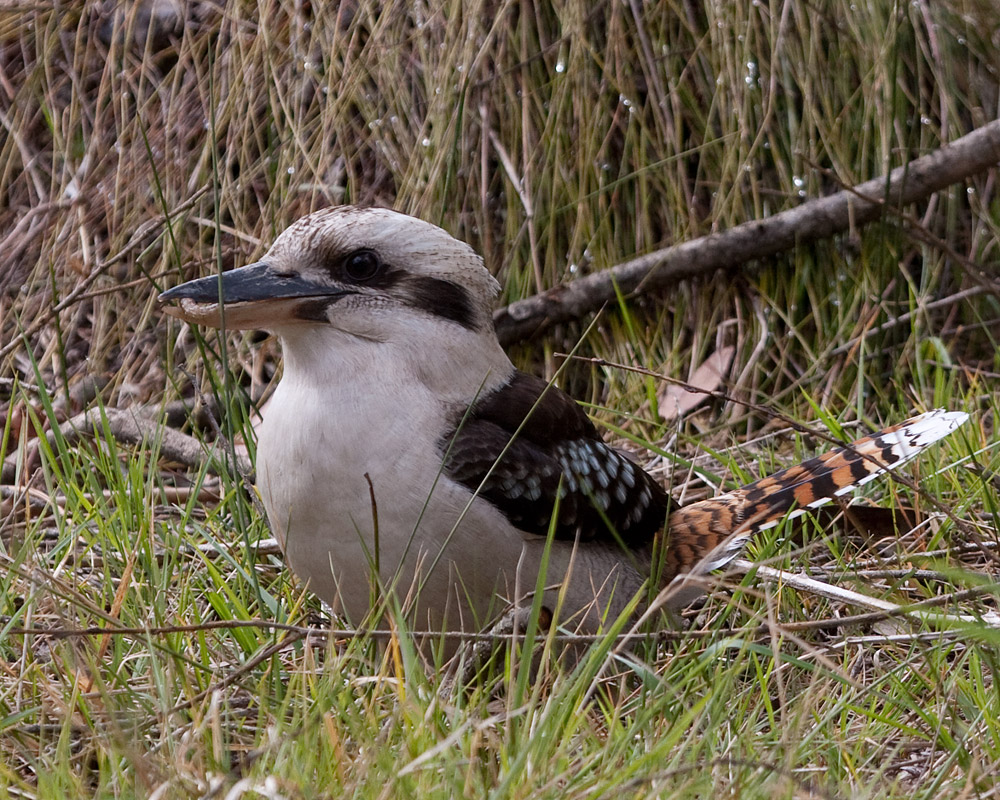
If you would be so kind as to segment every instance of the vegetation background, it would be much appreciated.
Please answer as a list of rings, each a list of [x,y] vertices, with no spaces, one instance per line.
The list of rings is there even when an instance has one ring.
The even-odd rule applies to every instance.
[[[934,609],[854,617],[872,607],[754,577],[729,574],[674,634],[622,654],[603,641],[578,665],[533,679],[511,651],[500,676],[463,692],[445,692],[402,635],[387,643],[332,634],[319,606],[283,568],[239,478],[169,462],[155,434],[136,446],[117,441],[106,409],[140,408],[156,423],[181,424],[184,400],[199,408],[189,429],[207,440],[242,430],[252,450],[248,410],[279,368],[275,343],[252,336],[220,343],[160,314],[155,297],[163,287],[253,260],[292,219],[331,202],[386,205],[436,222],[480,250],[509,302],[660,247],[726,229],[885,173],[995,118],[1000,102],[1000,11],[991,0],[825,0],[368,2],[154,0],[125,4],[74,1],[0,5],[0,459],[0,795],[12,797],[994,797],[1000,764],[1000,655],[996,611],[997,542],[998,204],[995,169],[831,240],[635,299],[512,348],[522,367],[552,376],[569,350],[725,391],[678,417],[660,380],[606,364],[570,360],[560,379],[616,441],[630,447],[684,499],[696,499],[829,447],[823,439],[794,433],[789,420],[844,438],[936,406],[970,411],[973,422],[904,472],[911,480],[872,487],[867,502],[910,510],[861,527],[842,521],[778,532],[751,546],[752,558],[896,604],[930,601]],[[59,434],[60,423],[91,409],[92,437]]]

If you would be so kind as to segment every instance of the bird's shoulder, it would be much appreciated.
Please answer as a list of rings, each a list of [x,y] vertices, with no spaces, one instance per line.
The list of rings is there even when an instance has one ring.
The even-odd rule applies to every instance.
[[[516,370],[505,384],[481,395],[472,405],[456,414],[454,425],[442,440],[445,474],[496,506],[516,528],[529,533],[546,535],[555,515],[555,537],[566,539],[619,541],[630,546],[642,546],[661,528],[669,508],[669,497],[659,484],[625,454],[605,443],[581,406],[563,391],[539,378]]]

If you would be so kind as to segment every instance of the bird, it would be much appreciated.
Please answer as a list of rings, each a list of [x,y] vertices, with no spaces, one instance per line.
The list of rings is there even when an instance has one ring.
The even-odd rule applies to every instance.
[[[592,634],[624,612],[653,579],[667,609],[678,610],[703,591],[690,581],[734,560],[754,534],[833,500],[905,463],[965,422],[968,414],[935,409],[719,496],[679,506],[661,484],[629,455],[606,443],[583,408],[555,385],[516,369],[498,342],[491,315],[500,286],[473,249],[434,224],[389,209],[336,206],[313,212],[285,228],[259,262],[181,284],[159,295],[167,313],[192,323],[233,330],[264,330],[279,338],[284,371],[262,418],[256,453],[256,488],[288,566],[336,613],[359,625],[391,597],[416,631],[480,630],[507,608],[527,603],[539,587],[546,610],[559,610],[558,624]]]

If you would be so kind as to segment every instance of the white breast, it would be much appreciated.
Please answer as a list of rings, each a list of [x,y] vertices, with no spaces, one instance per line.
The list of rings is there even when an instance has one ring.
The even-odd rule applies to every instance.
[[[258,487],[272,526],[290,566],[318,595],[359,624],[369,609],[377,560],[382,583],[393,584],[400,601],[410,595],[415,576],[426,582],[419,597],[419,620],[440,627],[446,614],[452,627],[472,627],[487,619],[496,592],[512,597],[513,587],[503,586],[514,574],[523,539],[491,505],[478,499],[469,506],[470,492],[441,474],[440,437],[448,426],[447,409],[414,372],[386,362],[384,347],[345,346],[344,341],[322,352],[311,348],[331,344],[312,341],[308,351],[285,339],[285,374],[268,406],[260,432],[257,461]],[[466,620],[471,612],[481,620]]]
[[[377,591],[376,574],[412,612],[411,623],[418,628],[479,630],[517,596],[523,601],[535,588],[545,539],[523,535],[488,501],[473,498],[469,490],[441,474],[441,436],[455,424],[451,416],[486,387],[505,383],[513,367],[492,338],[490,351],[471,358],[462,350],[478,344],[453,337],[437,342],[435,360],[407,356],[405,343],[367,342],[340,334],[332,328],[311,329],[307,337],[284,331],[285,374],[267,409],[260,433],[257,458],[258,487],[272,527],[293,570],[313,591],[356,624],[363,622]],[[548,559],[545,602],[552,609],[559,603],[563,623],[594,631],[602,619],[614,617],[641,586],[646,574],[610,546],[553,541]],[[426,332],[409,330],[415,349],[425,355],[432,328]],[[469,364],[482,364],[481,373],[470,371]]]

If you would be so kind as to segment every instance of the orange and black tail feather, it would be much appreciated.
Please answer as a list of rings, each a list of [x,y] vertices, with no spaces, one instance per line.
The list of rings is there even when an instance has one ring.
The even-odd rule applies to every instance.
[[[950,434],[968,419],[967,413],[938,410],[930,411],[856,441],[852,445],[830,452],[751,483],[729,493],[683,507],[672,513],[667,521],[664,573],[666,583],[679,574],[705,572],[722,567],[736,557],[753,534],[775,526],[783,519],[796,517],[848,493],[913,458],[929,445]]]

